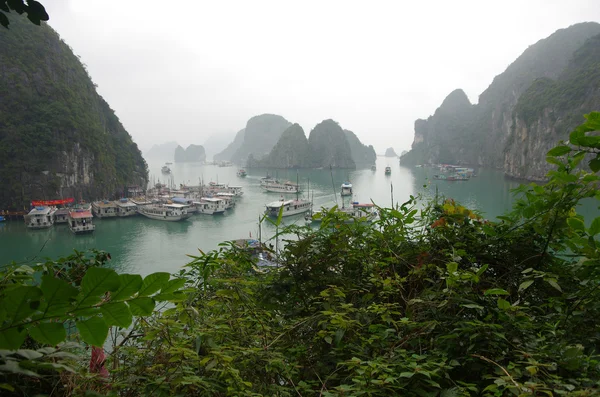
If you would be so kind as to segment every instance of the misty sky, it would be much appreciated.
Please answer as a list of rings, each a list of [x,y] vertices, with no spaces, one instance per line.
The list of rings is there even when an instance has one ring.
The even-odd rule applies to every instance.
[[[333,118],[344,128],[353,130],[364,143],[374,145],[379,154],[392,145],[398,152],[411,146],[415,119],[429,117],[454,88],[463,88],[473,103],[492,80],[530,45],[559,29],[583,21],[600,21],[600,0],[392,1],[247,1],[55,0],[41,0],[50,15],[50,24],[82,59],[98,88],[140,147],[175,140],[181,144],[202,143],[212,134],[233,133],[244,127],[248,118],[261,113],[275,113],[301,125],[307,134],[322,119]]]

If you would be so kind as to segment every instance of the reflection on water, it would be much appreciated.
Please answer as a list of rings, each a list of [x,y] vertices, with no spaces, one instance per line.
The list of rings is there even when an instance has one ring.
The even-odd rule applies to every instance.
[[[82,250],[96,248],[110,252],[112,257],[111,265],[119,271],[146,274],[157,271],[175,272],[189,260],[188,254],[197,255],[199,250],[206,251],[214,249],[223,241],[258,236],[259,230],[258,224],[267,203],[282,198],[279,194],[264,192],[259,185],[259,179],[267,174],[267,169],[249,169],[247,178],[236,177],[237,168],[192,164],[172,164],[171,183],[199,184],[199,180],[220,182],[243,186],[244,194],[234,209],[221,216],[202,215],[198,214],[183,222],[163,222],[141,217],[109,219],[95,219],[96,232],[90,235],[74,236],[66,225],[58,225],[48,230],[27,230],[22,222],[15,221],[0,223],[0,264],[49,257],[54,258],[72,253],[73,249]],[[396,158],[378,157],[376,171],[368,170],[282,170],[269,172],[272,176],[298,182],[304,187],[303,196],[313,198],[315,207],[341,205],[340,185],[349,180],[353,185],[354,196],[344,201],[373,202],[382,206],[390,206],[393,197],[394,203],[404,203],[412,195],[420,194],[431,199],[436,193],[453,198],[470,208],[484,212],[487,218],[498,216],[510,208],[513,201],[510,191],[519,183],[506,179],[501,172],[492,170],[478,170],[479,176],[468,181],[442,181],[433,179],[434,169],[400,167]],[[589,219],[598,214],[597,203],[590,201],[580,209]],[[160,173],[161,163],[148,165],[154,182],[167,179]],[[263,240],[275,235],[275,227],[266,221],[262,227]],[[282,219],[284,224],[303,224],[305,218],[301,215]],[[384,171],[386,166],[392,167],[392,175],[385,176]]]

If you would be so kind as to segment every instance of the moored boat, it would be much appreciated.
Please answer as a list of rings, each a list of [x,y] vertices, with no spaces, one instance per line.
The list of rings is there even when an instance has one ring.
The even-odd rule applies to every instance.
[[[283,208],[282,216],[290,216],[305,213],[310,211],[312,207],[312,203],[307,200],[298,199],[296,200],[283,200],[272,202],[266,205],[266,209],[265,213],[270,216],[279,217],[280,209]]]
[[[247,172],[243,169],[239,169],[237,172],[237,176],[240,177],[245,177],[247,176]]]
[[[91,233],[95,231],[95,226],[92,221],[93,217],[92,212],[86,209],[74,209],[69,212],[69,217],[68,222],[70,230],[75,234],[82,234]]]
[[[198,210],[198,213],[203,214],[213,215],[224,214],[226,208],[225,201],[219,198],[214,198],[204,197],[199,200],[194,202],[194,203]]]
[[[278,193],[283,194],[296,194],[300,192],[300,189],[298,185],[291,182],[287,182],[283,183],[269,183],[262,186],[268,192]]]
[[[173,203],[180,204],[187,206],[186,210],[187,209],[188,213],[197,213],[198,209],[192,199],[181,197],[174,197],[170,199]]]
[[[371,203],[363,203],[363,204],[354,201],[350,207],[338,208],[334,211],[339,214],[343,214],[349,216],[343,223],[352,223],[356,221],[363,222],[372,222],[376,220],[378,215],[375,205]],[[313,214],[308,214],[305,218],[308,223],[320,223],[326,214],[322,211],[318,211]],[[329,210],[325,210],[326,213]]]
[[[137,205],[130,201],[126,198],[122,198],[114,202],[116,206],[117,212],[117,217],[124,217],[133,216],[138,214],[137,209]]]
[[[235,194],[231,193],[221,192],[215,195],[215,197],[221,199],[225,205],[225,209],[231,209],[235,207]]]
[[[96,201],[92,203],[92,212],[96,217],[101,218],[108,218],[117,217],[118,213],[117,206],[114,202],[106,200],[101,201]]]
[[[138,212],[142,215],[151,219],[165,221],[181,221],[187,219],[192,215],[186,210],[187,205],[177,204],[152,204],[138,207]]]
[[[341,196],[352,196],[353,192],[353,187],[351,183],[349,182],[344,182],[341,186]]]
[[[54,214],[54,222],[55,224],[68,223],[69,219],[69,209],[67,208],[60,208],[59,210],[58,208]]]
[[[56,208],[45,206],[36,206],[24,217],[25,219],[26,226],[31,229],[42,229],[51,227],[54,223],[54,215]]]

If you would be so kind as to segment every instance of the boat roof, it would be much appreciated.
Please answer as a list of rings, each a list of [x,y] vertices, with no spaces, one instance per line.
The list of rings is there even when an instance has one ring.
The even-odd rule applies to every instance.
[[[67,208],[59,208],[55,213],[55,215],[67,215],[69,213],[69,209]]]
[[[225,192],[220,192],[215,195],[219,196],[230,197],[234,197],[235,195],[236,194]]]
[[[50,207],[42,206],[36,206],[30,211],[28,215],[45,215],[51,212],[51,208]]]
[[[188,205],[178,204],[164,204],[164,207],[166,207],[178,209],[188,207]]]
[[[192,201],[192,200],[186,198],[178,197],[173,197],[172,200],[173,202],[181,204],[188,203]]]
[[[115,205],[115,203],[110,201],[97,201],[92,204],[98,207],[114,207]]]
[[[134,204],[141,205],[150,204],[153,202],[144,200],[139,200],[131,199],[131,200]]]
[[[279,207],[290,204],[294,202],[294,200],[287,200],[283,201],[276,201],[266,204],[267,207]]]
[[[202,199],[201,197],[201,201],[210,202],[218,202],[222,201],[222,199],[216,198],[210,198],[206,197],[208,198],[203,197]]]
[[[242,189],[242,186],[236,185],[229,185],[229,188],[233,188],[238,189],[236,188]]]
[[[73,211],[70,211],[69,214],[70,217],[76,219],[87,218],[91,218],[93,217],[92,213],[88,210],[77,210]]]
[[[120,207],[125,207],[123,208],[130,207],[136,207],[136,204],[133,203],[128,201],[115,201],[116,204]]]
[[[352,184],[350,182],[346,182],[342,184],[342,187],[352,187]]]

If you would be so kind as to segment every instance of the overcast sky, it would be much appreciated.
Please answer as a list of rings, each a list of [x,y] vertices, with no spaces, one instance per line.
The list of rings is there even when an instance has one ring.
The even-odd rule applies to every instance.
[[[50,15],[50,24],[82,59],[98,88],[140,147],[175,140],[182,144],[201,143],[212,134],[233,133],[242,128],[251,116],[266,113],[278,114],[301,125],[307,134],[321,120],[331,118],[339,122],[343,128],[353,130],[365,144],[373,144],[379,153],[392,145],[398,152],[411,146],[415,119],[429,117],[454,88],[463,88],[473,103],[492,80],[530,45],[559,29],[579,22],[600,20],[600,0],[554,0],[356,1],[342,0],[264,1],[256,0],[224,1],[78,0],[41,0]]]

